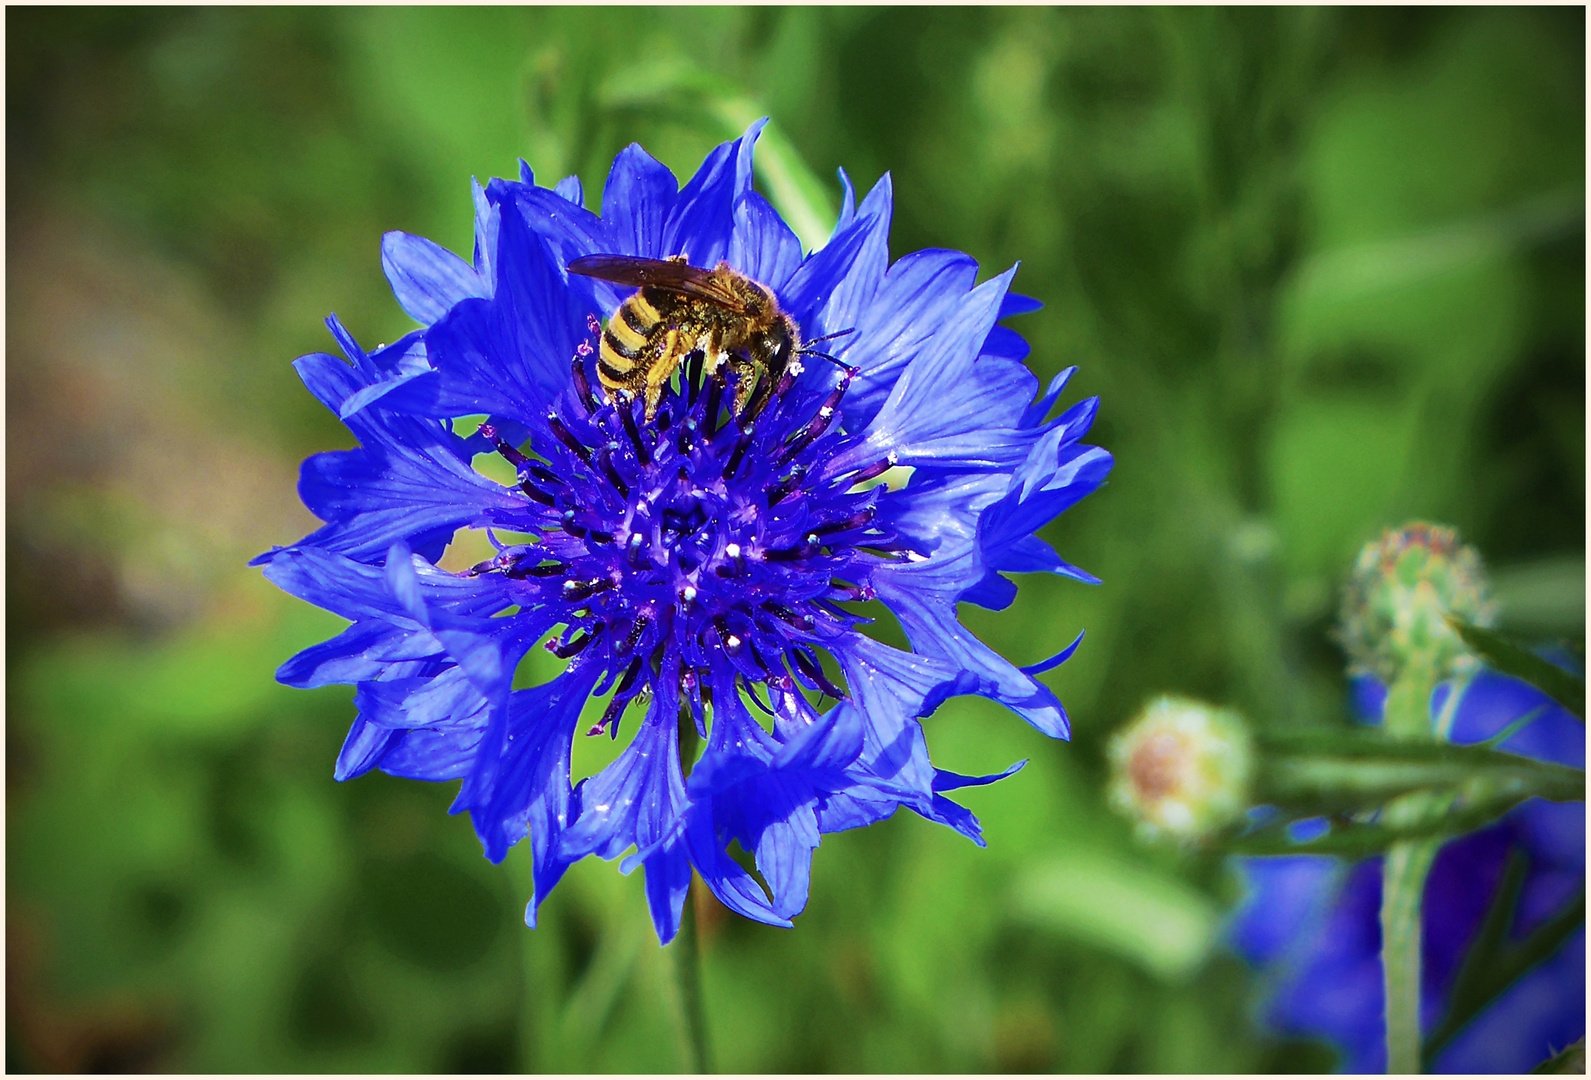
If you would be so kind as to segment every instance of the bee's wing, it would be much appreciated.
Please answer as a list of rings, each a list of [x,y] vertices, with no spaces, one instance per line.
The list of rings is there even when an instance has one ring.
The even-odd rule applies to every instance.
[[[567,265],[570,272],[612,282],[639,287],[654,287],[707,301],[737,314],[745,314],[747,310],[744,299],[728,291],[712,273],[677,260],[659,260],[635,256],[600,254],[577,258]]]

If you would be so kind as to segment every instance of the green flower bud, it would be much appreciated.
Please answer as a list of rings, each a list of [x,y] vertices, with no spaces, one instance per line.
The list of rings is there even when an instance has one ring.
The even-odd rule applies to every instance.
[[[1454,529],[1416,521],[1387,532],[1361,550],[1345,591],[1338,637],[1348,654],[1352,674],[1371,674],[1390,686],[1411,669],[1438,681],[1471,672],[1479,663],[1446,620],[1450,615],[1476,625],[1489,626],[1495,618],[1495,605],[1490,601],[1481,560],[1473,548],[1461,544]]]
[[[1148,704],[1141,714],[1113,737],[1107,752],[1113,773],[1108,794],[1112,807],[1134,821],[1140,838],[1151,840],[1165,837],[1185,842],[1197,841],[1241,816],[1248,804],[1253,758],[1250,736],[1242,719],[1232,711],[1181,698],[1162,696]]]

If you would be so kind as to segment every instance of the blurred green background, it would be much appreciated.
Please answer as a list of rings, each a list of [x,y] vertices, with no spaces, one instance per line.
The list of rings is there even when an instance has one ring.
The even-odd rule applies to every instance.
[[[366,1071],[671,1070],[681,1062],[672,995],[636,877],[591,859],[575,868],[527,932],[525,849],[492,867],[443,788],[373,776],[338,786],[331,766],[351,716],[349,691],[291,692],[271,680],[278,662],[336,629],[338,620],[275,592],[244,560],[313,526],[293,493],[298,460],[350,439],[299,385],[288,362],[332,345],[319,320],[333,310],[368,344],[409,329],[380,274],[380,234],[400,228],[470,252],[469,177],[512,176],[522,155],[545,183],[578,171],[594,204],[612,153],[637,140],[686,177],[709,147],[768,113],[764,190],[817,189],[832,212],[842,164],[864,192],[886,169],[895,177],[894,255],[930,245],[966,249],[991,273],[1022,260],[1017,287],[1048,305],[1020,322],[1040,377],[1080,364],[1071,392],[1104,398],[1094,438],[1118,457],[1112,482],[1045,533],[1105,585],[1030,579],[1009,612],[966,611],[973,630],[1021,664],[1048,656],[1086,627],[1085,646],[1049,679],[1074,717],[1074,741],[1053,744],[987,702],[955,700],[926,722],[938,765],[966,773],[1033,759],[1006,783],[966,793],[990,840],[986,851],[910,815],[826,840],[815,859],[812,901],[792,931],[757,926],[705,904],[705,995],[717,1064],[726,1070],[1303,1071],[1333,1067],[1327,1047],[1269,1037],[1252,1021],[1260,982],[1217,942],[1238,885],[1219,857],[1139,848],[1102,800],[1105,737],[1158,691],[1232,704],[1263,725],[1343,724],[1342,658],[1327,636],[1339,581],[1357,546],[1381,528],[1418,515],[1456,524],[1494,566],[1506,626],[1541,636],[1584,634],[1584,10],[536,9],[9,9],[7,25],[7,1068],[14,1070]]]

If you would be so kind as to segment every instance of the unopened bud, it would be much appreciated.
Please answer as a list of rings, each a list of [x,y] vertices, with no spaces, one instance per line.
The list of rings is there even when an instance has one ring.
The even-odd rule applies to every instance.
[[[1389,685],[1412,667],[1439,681],[1472,671],[1478,662],[1446,620],[1450,616],[1481,627],[1493,623],[1496,607],[1490,600],[1481,560],[1473,548],[1461,544],[1454,529],[1419,521],[1388,531],[1361,550],[1345,591],[1338,637],[1347,652],[1351,673],[1372,675]]]
[[[1247,807],[1253,758],[1250,736],[1242,719],[1232,711],[1186,699],[1163,696],[1152,701],[1137,718],[1114,736],[1107,751],[1112,770],[1109,796],[1112,807],[1135,821],[1140,837],[1151,840],[1166,836],[1184,842],[1199,840],[1241,816]]]

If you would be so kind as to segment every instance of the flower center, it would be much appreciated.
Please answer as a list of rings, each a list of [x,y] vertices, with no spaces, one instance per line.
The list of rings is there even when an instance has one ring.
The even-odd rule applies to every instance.
[[[867,571],[882,561],[909,557],[906,547],[875,520],[877,492],[857,486],[889,469],[892,460],[833,476],[823,468],[845,436],[834,421],[856,370],[848,369],[826,398],[793,394],[789,375],[754,421],[732,416],[733,389],[725,377],[703,375],[700,353],[682,363],[677,386],[666,388],[653,421],[645,422],[640,401],[622,393],[601,399],[593,393],[584,352],[574,360],[572,384],[530,436],[530,455],[514,447],[489,423],[480,429],[516,468],[534,544],[505,547],[470,573],[492,572],[539,583],[536,603],[555,607],[564,630],[545,645],[560,658],[584,653],[603,662],[615,695],[593,733],[616,730],[626,706],[667,672],[679,671],[681,699],[698,705],[709,686],[737,682],[763,711],[757,683],[788,694],[799,685],[838,698],[845,694],[826,677],[818,656],[863,620],[838,605],[873,597]]]

